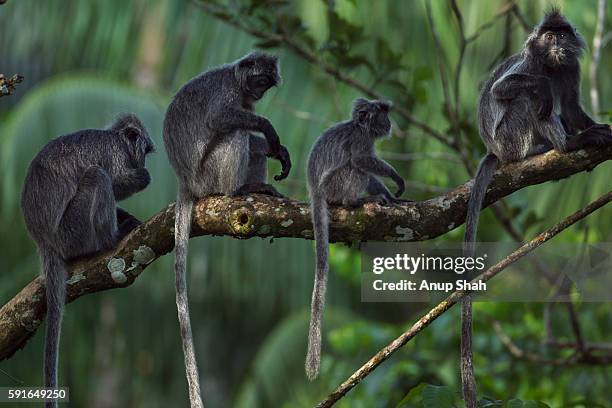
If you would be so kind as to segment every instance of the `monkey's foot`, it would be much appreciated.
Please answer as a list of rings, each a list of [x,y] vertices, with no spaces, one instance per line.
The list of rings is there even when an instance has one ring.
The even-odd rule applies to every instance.
[[[257,184],[246,184],[241,187],[236,191],[234,195],[238,196],[250,194],[254,193],[257,194],[262,194],[269,195],[275,197],[282,198],[286,198],[282,194],[277,191],[276,188],[269,184],[263,183],[259,183]]]
[[[118,240],[121,240],[126,236],[133,230],[142,224],[139,220],[132,216],[129,216],[131,217],[125,219],[119,224],[118,229]]]
[[[341,205],[352,208],[357,208],[362,206],[368,203],[373,203],[381,205],[385,205],[389,204],[389,199],[383,194],[379,194],[375,195],[369,196],[352,201],[343,201]]]
[[[612,129],[611,125],[603,124],[596,124],[578,134],[570,139],[567,144],[568,146],[568,150],[577,150],[584,147],[589,146],[603,147],[612,144]]]
[[[400,205],[409,203],[413,203],[417,200],[407,199],[400,199],[393,197],[390,199],[388,199],[388,204],[396,205]]]

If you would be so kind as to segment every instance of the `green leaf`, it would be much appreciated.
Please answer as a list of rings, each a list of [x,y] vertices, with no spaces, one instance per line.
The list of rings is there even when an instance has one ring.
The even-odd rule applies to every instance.
[[[506,408],[523,408],[524,405],[523,404],[522,400],[518,399],[512,399],[507,402]]]
[[[414,80],[418,82],[423,81],[425,81],[433,79],[434,77],[433,69],[429,66],[420,66],[414,70]]]
[[[421,408],[423,405],[423,396],[422,396],[424,388],[428,386],[426,383],[422,383],[417,386],[411,389],[401,401],[397,404],[395,408]]]
[[[424,389],[422,394],[423,396],[423,404],[424,408],[451,408],[455,407],[454,402],[455,397],[453,393],[449,388],[445,386],[441,386],[427,385]]]

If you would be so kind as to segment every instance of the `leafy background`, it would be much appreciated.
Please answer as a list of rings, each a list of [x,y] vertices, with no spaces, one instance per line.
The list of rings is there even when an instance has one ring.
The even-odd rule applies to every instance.
[[[234,60],[255,47],[271,47],[281,56],[284,84],[260,102],[256,110],[270,118],[291,153],[294,166],[289,179],[277,185],[284,194],[306,200],[304,168],[310,146],[323,129],[348,116],[351,100],[361,94],[274,43],[264,43],[203,12],[196,2],[160,0],[99,0],[86,2],[75,0],[13,0],[0,7],[0,73],[22,73],[26,78],[13,96],[0,99],[0,305],[5,303],[39,272],[34,243],[27,237],[18,205],[19,190],[29,161],[49,138],[81,128],[102,127],[120,112],[133,111],[143,119],[159,149],[148,163],[154,179],[150,188],[125,202],[126,208],[145,220],[174,199],[176,184],[163,150],[161,127],[164,111],[173,93],[186,81],[209,67]],[[237,240],[205,237],[190,242],[189,279],[193,326],[205,400],[209,406],[262,407],[305,407],[314,405],[371,355],[404,330],[426,308],[424,304],[360,304],[358,251],[339,245],[332,246],[322,376],[311,384],[304,379],[303,365],[313,267],[313,244],[302,240]],[[526,34],[515,19],[500,19],[466,48],[455,119],[445,101],[425,1],[305,0],[241,0],[220,3],[249,16],[264,29],[274,29],[279,22],[295,30],[295,37],[328,63],[377,90],[438,131],[464,138],[473,165],[484,150],[475,129],[477,91],[492,66],[521,46]],[[157,261],[133,287],[87,296],[68,306],[64,321],[60,369],[61,382],[71,388],[71,406],[105,407],[186,406],[187,398],[174,302],[171,255]],[[532,364],[513,358],[503,346],[485,316],[501,320],[507,333],[525,348],[546,354],[557,353],[543,345],[543,304],[481,303],[475,309],[475,365],[483,406],[610,407],[612,374],[607,366],[558,367]],[[460,407],[458,378],[459,310],[451,310],[394,356],[337,405],[341,407]],[[424,200],[469,179],[455,152],[394,116],[397,134],[378,148],[410,183],[406,196]],[[516,228],[529,237],[610,189],[610,163],[589,174],[577,175],[568,180],[525,189],[506,200]],[[44,330],[40,330],[24,350],[0,364],[0,386],[40,385]],[[446,1],[431,1],[431,12],[443,48],[442,65],[451,73],[459,58],[456,22]],[[594,342],[609,340],[612,323],[611,304],[577,304],[585,337]],[[611,210],[603,209],[556,238],[568,242],[611,240]],[[458,1],[468,35],[495,16],[510,1],[463,1]],[[596,0],[557,2],[591,44],[596,20]],[[612,47],[604,47],[599,72],[602,117],[609,120],[612,112]],[[489,210],[484,211],[479,232],[481,241],[511,241]],[[524,0],[517,3],[530,26],[539,19],[549,2]],[[557,307],[552,318],[555,332],[560,338],[573,339],[564,308]],[[442,241],[461,241],[461,227],[438,239]],[[583,101],[589,111],[587,76],[583,77]],[[612,5],[607,4],[606,27],[612,26]],[[582,67],[587,70],[591,56],[588,51]]]

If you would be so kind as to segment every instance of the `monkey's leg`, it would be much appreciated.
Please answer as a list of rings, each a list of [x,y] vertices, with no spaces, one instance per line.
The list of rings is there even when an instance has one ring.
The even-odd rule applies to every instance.
[[[380,195],[384,195],[388,203],[397,204],[403,203],[414,202],[414,200],[406,199],[399,199],[393,196],[393,195],[382,182],[375,177],[371,176],[369,178],[367,189],[366,188],[367,193],[373,196]]]
[[[141,223],[138,219],[125,210],[119,207],[118,206],[116,210],[118,229],[118,235],[117,239],[121,240],[133,230],[138,227]]]
[[[235,195],[245,195],[251,193],[256,193],[265,194],[277,197],[285,197],[271,185],[266,183],[267,177],[267,158],[268,146],[267,142],[264,138],[251,134],[249,137],[249,163],[246,183],[236,191]]]
[[[358,155],[351,158],[351,165],[365,172],[381,177],[386,177],[391,179],[398,185],[398,191],[395,196],[398,197],[402,195],[405,189],[405,185],[404,181],[394,168],[384,161],[374,156],[365,154],[363,155]]]
[[[542,153],[544,148],[533,149],[537,144],[536,140],[539,138],[555,146],[551,139],[557,140],[549,136],[548,129],[544,126],[548,120],[539,120],[537,117],[537,103],[526,98],[518,98],[511,103],[507,104],[502,115],[502,119],[491,130],[492,138],[486,141],[489,152],[496,156],[500,162],[505,163],[521,161],[527,157],[534,154]],[[546,130],[546,132],[541,131],[540,128]]]
[[[268,144],[268,156],[272,157],[280,161],[282,166],[282,174],[274,177],[278,180],[286,178],[290,170],[291,166],[290,158],[286,149],[282,148],[278,134],[268,119],[246,110],[229,108],[231,109],[221,110],[209,120],[209,125],[211,129],[215,129],[219,133],[226,134],[241,130],[259,132],[263,134]]]
[[[536,121],[536,129],[537,133],[551,144],[556,151],[563,152],[568,151],[568,136],[561,120],[559,116],[553,115],[547,119]]]
[[[90,166],[79,181],[77,191],[64,212],[57,231],[57,244],[64,259],[69,259],[93,253],[112,248],[116,244],[117,224],[116,204],[113,192],[111,179],[103,169],[97,166]]]

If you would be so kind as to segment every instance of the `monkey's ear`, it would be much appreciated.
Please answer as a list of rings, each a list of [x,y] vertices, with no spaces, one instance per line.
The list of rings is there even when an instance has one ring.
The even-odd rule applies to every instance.
[[[140,131],[136,128],[132,126],[127,126],[123,131],[123,133],[128,140],[132,142],[135,142],[141,136]]]
[[[371,118],[371,114],[368,110],[364,109],[362,109],[357,112],[357,116],[356,118],[358,123],[361,124],[368,124]]]

